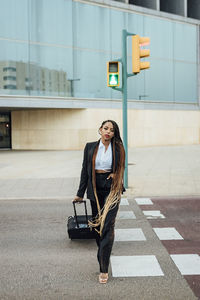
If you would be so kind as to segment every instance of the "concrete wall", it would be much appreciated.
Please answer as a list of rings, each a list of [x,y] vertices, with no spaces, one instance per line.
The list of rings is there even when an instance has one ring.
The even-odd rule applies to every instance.
[[[111,109],[107,110],[103,109],[58,109],[54,110],[34,110],[12,111],[12,149],[28,149],[32,150],[37,149],[59,150],[70,149],[82,149],[86,142],[96,140],[100,137],[98,134],[98,129],[102,121],[108,119],[112,119],[118,122],[122,134],[122,113],[120,109]],[[129,109],[128,116],[128,133],[129,147],[137,147],[163,145],[200,144],[200,111],[193,111],[141,110]]]

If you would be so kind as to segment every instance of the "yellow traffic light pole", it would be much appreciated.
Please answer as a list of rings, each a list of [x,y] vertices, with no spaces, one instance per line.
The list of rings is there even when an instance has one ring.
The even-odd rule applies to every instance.
[[[141,63],[140,58],[147,57],[150,55],[150,50],[148,49],[140,49],[140,46],[148,45],[150,43],[150,39],[147,37],[140,37],[139,35],[135,35],[133,36],[132,37],[132,69],[133,73],[139,73],[141,69],[146,69],[150,67],[150,63],[148,62],[142,62]]]
[[[140,62],[140,58],[149,56],[150,55],[150,51],[145,49],[146,50],[140,50],[140,45],[144,45],[148,43],[149,43],[149,38],[143,38],[136,34],[127,32],[128,31],[124,29],[122,32],[122,58],[114,60],[116,62],[121,62],[122,64],[122,87],[120,88],[117,86],[113,86],[107,85],[118,91],[122,92],[122,99],[123,121],[123,142],[125,150],[126,156],[125,162],[124,183],[125,188],[128,188],[128,144],[127,123],[127,78],[136,75],[143,69],[149,68],[150,66],[149,62]],[[133,69],[133,73],[127,73],[127,38],[128,36],[132,36],[132,57]]]

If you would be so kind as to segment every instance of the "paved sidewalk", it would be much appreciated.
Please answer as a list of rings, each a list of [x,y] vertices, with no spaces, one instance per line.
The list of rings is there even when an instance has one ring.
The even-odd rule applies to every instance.
[[[0,152],[0,199],[61,199],[74,196],[78,187],[82,161],[83,151],[21,151],[5,150]],[[200,145],[187,145],[185,146],[170,146],[138,148],[133,148],[129,149],[129,184],[128,195],[135,196],[191,196],[200,195]]]

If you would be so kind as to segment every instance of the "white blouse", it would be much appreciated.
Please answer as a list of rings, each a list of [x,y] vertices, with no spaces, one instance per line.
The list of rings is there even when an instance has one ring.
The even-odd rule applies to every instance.
[[[108,150],[106,150],[104,145],[101,140],[100,141],[97,154],[96,156],[95,165],[95,170],[104,170],[111,171],[112,167],[112,151],[111,142],[109,145],[107,149]]]

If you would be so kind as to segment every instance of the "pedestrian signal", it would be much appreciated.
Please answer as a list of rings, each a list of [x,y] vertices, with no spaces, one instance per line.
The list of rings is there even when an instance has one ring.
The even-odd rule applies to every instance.
[[[138,73],[141,71],[139,70],[150,68],[150,62],[141,62],[140,60],[141,58],[150,56],[150,50],[148,49],[141,49],[142,46],[145,46],[150,44],[150,38],[148,37],[140,37],[139,35],[135,35],[133,36],[132,37],[132,72],[134,73]]]
[[[119,62],[114,62],[110,61],[112,62],[107,62],[107,86],[111,87],[118,86],[119,86]]]

